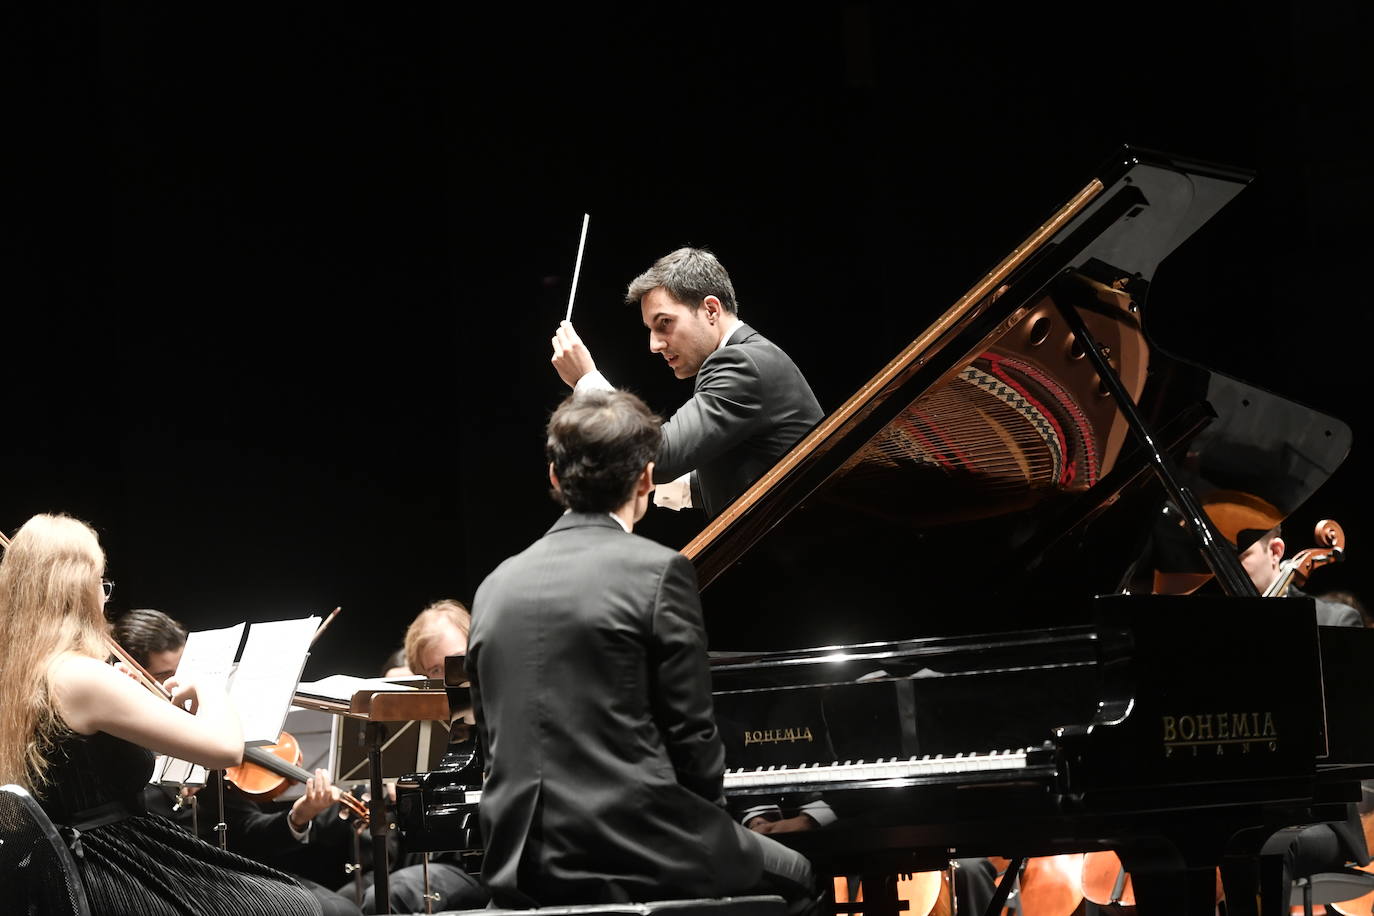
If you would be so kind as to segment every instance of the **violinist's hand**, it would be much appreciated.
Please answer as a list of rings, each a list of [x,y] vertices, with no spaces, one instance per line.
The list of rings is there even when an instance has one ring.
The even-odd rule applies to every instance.
[[[338,798],[339,790],[333,785],[327,770],[317,768],[305,785],[306,792],[293,804],[288,816],[291,827],[298,833],[303,832],[316,815],[328,809]]]
[[[171,694],[171,702],[178,708],[185,709],[193,714],[197,713],[200,705],[200,698],[198,689],[194,682],[188,679],[182,679],[174,674],[163,683],[164,688]]]
[[[119,672],[124,674],[142,686],[144,683],[140,675],[124,662],[121,661],[114,664],[114,668]]]
[[[571,387],[575,387],[579,379],[596,368],[593,358],[569,321],[563,320],[552,340],[553,355],[550,360],[562,380]]]

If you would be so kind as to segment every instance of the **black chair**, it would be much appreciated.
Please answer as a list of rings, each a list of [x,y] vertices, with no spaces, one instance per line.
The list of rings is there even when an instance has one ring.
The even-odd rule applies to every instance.
[[[1290,896],[1290,906],[1303,907],[1305,916],[1311,916],[1315,905],[1326,905],[1356,899],[1374,891],[1374,875],[1346,866],[1340,870],[1315,873],[1295,878]],[[1357,916],[1371,916],[1367,913]]]
[[[71,853],[46,814],[30,794],[17,785],[0,786],[0,882],[4,889],[4,910],[32,916],[89,916],[90,911],[81,880]]]
[[[470,916],[787,916],[787,907],[783,897],[770,895],[718,898],[670,900],[640,903],[619,903],[545,907],[525,910],[489,908],[465,911],[447,911],[434,916],[456,916],[460,913]]]

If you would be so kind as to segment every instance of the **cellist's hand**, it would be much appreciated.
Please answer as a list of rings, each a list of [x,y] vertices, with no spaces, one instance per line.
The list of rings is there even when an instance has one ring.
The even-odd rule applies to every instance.
[[[329,808],[338,798],[339,790],[333,785],[327,770],[317,768],[305,785],[305,793],[293,804],[288,816],[290,824],[297,833],[304,831],[314,817]]]

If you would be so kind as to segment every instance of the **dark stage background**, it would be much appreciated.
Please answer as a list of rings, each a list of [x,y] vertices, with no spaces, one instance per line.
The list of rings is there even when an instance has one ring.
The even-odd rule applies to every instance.
[[[1256,182],[1158,271],[1148,304],[1148,327],[1161,346],[1343,418],[1356,429],[1353,454],[1289,527],[1298,533],[1326,514],[1345,524],[1354,560],[1314,585],[1371,590],[1363,398],[1371,183],[1364,144],[1367,15],[1322,1],[1226,15],[1205,4],[1121,4],[1015,12],[896,4],[745,5],[485,10],[459,4],[128,9],[119,4],[32,8],[16,13],[18,112],[7,207],[16,233],[5,278],[6,429],[0,523],[10,533],[35,511],[67,511],[95,524],[108,551],[117,609],[156,606],[198,628],[344,609],[306,672],[371,674],[427,601],[447,595],[467,600],[494,564],[538,536],[558,514],[544,487],[541,424],[565,391],[548,364],[549,337],[563,314],[582,211],[593,214],[574,317],[606,373],[668,413],[690,393],[647,350],[635,309],[620,304],[626,281],[680,244],[711,246],[733,274],[745,317],[793,354],[828,410],[837,405],[1065,199],[1123,142],[1256,169]],[[642,530],[677,547],[692,533],[684,519],[656,514]]]

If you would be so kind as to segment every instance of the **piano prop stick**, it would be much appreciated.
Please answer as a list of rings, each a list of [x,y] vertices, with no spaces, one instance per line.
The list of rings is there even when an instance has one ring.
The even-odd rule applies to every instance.
[[[584,214],[575,266],[566,313],[565,320],[571,321],[573,305],[578,282],[589,222],[589,214]]]

